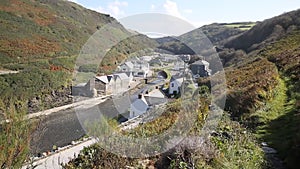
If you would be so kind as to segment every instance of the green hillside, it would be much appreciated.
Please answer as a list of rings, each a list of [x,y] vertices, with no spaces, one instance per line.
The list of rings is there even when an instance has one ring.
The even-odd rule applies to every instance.
[[[276,41],[281,38],[287,33],[289,33],[297,29],[299,29],[300,23],[300,10],[296,10],[296,11],[289,12],[284,14],[264,21],[255,25],[254,27],[237,38],[232,40],[225,45],[225,47],[230,48],[241,49],[247,52],[261,48],[262,48],[267,44]]]
[[[60,56],[69,56],[76,55],[82,46],[93,33],[104,25],[115,20],[107,15],[100,14],[90,10],[88,10],[76,4],[67,1],[55,0],[30,1],[28,0],[2,0],[0,6],[0,18],[1,26],[0,30],[1,42],[0,40],[1,48],[0,54],[1,56],[1,66],[5,63],[22,62],[34,61],[34,59],[54,58]],[[120,25],[120,29],[124,30]]]
[[[227,77],[229,88],[234,90],[234,92],[229,91],[228,99],[226,105],[227,109],[231,112],[233,116],[242,116],[239,121],[252,128],[260,141],[266,141],[279,152],[280,157],[288,168],[295,168],[299,165],[300,151],[299,109],[300,91],[299,85],[300,77],[300,55],[299,51],[300,47],[300,24],[299,19],[300,10],[296,10],[264,21],[258,24],[248,31],[225,44],[225,47],[233,47],[232,51],[238,50],[242,50],[247,54],[227,70]]]
[[[69,103],[73,100],[67,95],[70,95],[70,87],[76,59],[79,54],[82,47],[93,34],[107,24],[114,23],[114,35],[119,37],[132,36],[129,32],[113,18],[108,15],[98,13],[94,11],[86,9],[79,5],[68,1],[56,0],[43,0],[39,1],[23,0],[4,0],[0,2],[0,21],[1,25],[0,30],[0,69],[20,71],[18,74],[0,75],[0,90],[1,96],[0,101],[6,105],[14,100],[19,100],[22,104],[30,112],[32,112]],[[155,46],[155,42],[145,36],[137,35],[125,40],[107,52],[104,62],[95,66],[101,65],[99,71],[103,73],[111,73],[116,67],[115,62],[121,63],[129,54],[146,48]]]

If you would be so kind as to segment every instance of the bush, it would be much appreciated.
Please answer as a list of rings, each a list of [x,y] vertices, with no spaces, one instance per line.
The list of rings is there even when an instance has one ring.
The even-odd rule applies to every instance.
[[[83,65],[79,67],[78,71],[81,72],[90,72],[97,73],[98,65],[94,64],[85,64],[87,65]]]
[[[9,120],[8,124],[5,122],[1,124],[0,131],[0,168],[21,168],[24,162],[29,159],[29,150],[31,135],[33,131],[35,126],[32,122],[28,120],[24,120],[26,113],[23,108],[24,106],[17,102],[14,105],[12,100],[10,106],[6,108],[5,107],[3,103],[0,106],[0,112],[2,112],[5,119]]]

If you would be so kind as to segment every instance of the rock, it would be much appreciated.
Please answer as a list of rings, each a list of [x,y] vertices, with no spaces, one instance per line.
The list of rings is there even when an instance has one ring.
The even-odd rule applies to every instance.
[[[264,147],[267,147],[269,145],[265,142],[263,142],[260,144]]]
[[[232,140],[234,138],[227,132],[222,132],[222,136],[227,139]]]
[[[218,132],[214,131],[213,131],[209,134],[214,137],[220,136],[220,134]]]
[[[278,152],[276,150],[270,147],[265,147],[267,146],[263,147],[262,146],[262,151],[263,149],[264,153],[269,154],[275,154]]]

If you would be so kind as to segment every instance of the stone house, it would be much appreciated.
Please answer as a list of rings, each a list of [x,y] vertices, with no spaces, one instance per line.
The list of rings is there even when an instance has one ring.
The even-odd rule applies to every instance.
[[[113,74],[114,83],[113,88],[113,92],[111,93],[116,94],[118,94],[124,92],[128,90],[130,86],[129,87],[131,80],[131,78],[126,75],[128,74],[124,73],[116,73],[118,74]]]
[[[200,60],[195,62],[190,65],[190,69],[192,73],[194,78],[205,77],[210,76],[211,74],[211,70],[209,68],[209,63],[207,61],[203,60]]]

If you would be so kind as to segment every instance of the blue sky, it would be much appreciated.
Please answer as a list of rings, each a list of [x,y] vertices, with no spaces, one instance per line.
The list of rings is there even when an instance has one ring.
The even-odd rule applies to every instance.
[[[69,0],[79,4],[87,8],[95,10],[99,12],[109,14],[118,19],[136,14],[151,13],[159,13],[172,15],[188,21],[196,27],[216,22],[227,22],[250,21],[261,21],[283,13],[300,8],[300,0],[229,0],[160,0],[151,1],[139,0],[103,0]]]

